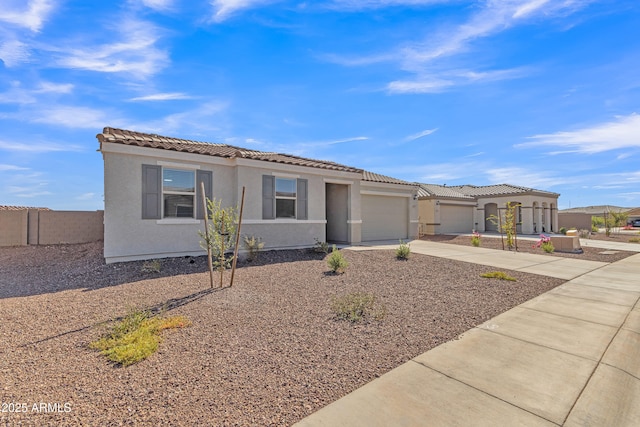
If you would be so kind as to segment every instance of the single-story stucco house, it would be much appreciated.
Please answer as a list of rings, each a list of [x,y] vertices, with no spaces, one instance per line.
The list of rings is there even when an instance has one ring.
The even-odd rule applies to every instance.
[[[503,218],[507,203],[518,205],[515,213],[518,233],[531,234],[546,232],[555,232],[559,231],[557,203],[559,194],[551,192],[507,184],[480,186],[467,185],[459,186],[449,186],[429,184],[419,184],[418,190],[420,234],[468,233],[474,230],[480,232],[497,231],[498,226],[486,218],[500,213]]]
[[[317,241],[355,244],[365,241],[415,238],[418,234],[418,187],[414,184],[333,162],[309,159],[285,154],[256,151],[224,144],[200,142],[106,127],[97,137],[104,162],[104,255],[107,263],[133,260],[203,254],[198,231],[204,230],[204,213],[201,207],[200,183],[204,183],[207,197],[221,200],[224,206],[238,206],[241,200],[242,188],[246,187],[242,234],[262,238],[266,248],[293,248],[312,247]]]

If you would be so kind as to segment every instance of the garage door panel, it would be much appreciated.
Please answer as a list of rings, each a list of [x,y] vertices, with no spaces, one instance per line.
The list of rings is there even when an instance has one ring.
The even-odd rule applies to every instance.
[[[408,236],[408,201],[406,197],[362,195],[362,240],[365,241],[397,239],[406,239]]]
[[[447,205],[440,205],[440,225],[438,231],[440,233],[457,233],[470,232],[473,227],[473,211],[472,207]]]

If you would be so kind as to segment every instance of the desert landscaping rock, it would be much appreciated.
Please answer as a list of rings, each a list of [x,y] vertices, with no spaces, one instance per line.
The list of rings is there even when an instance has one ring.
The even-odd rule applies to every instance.
[[[563,283],[557,279],[507,270],[518,282],[483,279],[478,276],[492,268],[415,254],[407,261],[396,261],[394,251],[343,252],[350,265],[343,275],[331,275],[323,256],[305,251],[264,251],[256,263],[240,263],[233,288],[210,289],[205,257],[162,259],[160,273],[143,273],[141,262],[104,265],[100,243],[78,245],[0,248],[0,402],[70,404],[70,412],[42,413],[0,413],[0,425],[290,425],[410,359],[507,310]],[[89,349],[87,344],[104,333],[111,319],[118,318],[133,308],[153,308],[188,317],[194,324],[188,328],[166,331],[158,352],[145,361],[126,368],[110,365],[100,354]],[[331,310],[332,297],[356,291],[372,292],[387,309],[384,320],[358,324],[334,320]]]

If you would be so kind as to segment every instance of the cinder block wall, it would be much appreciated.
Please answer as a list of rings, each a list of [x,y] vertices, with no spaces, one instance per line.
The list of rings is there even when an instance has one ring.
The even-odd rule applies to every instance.
[[[8,210],[6,211],[0,211],[0,246],[12,246],[27,245],[27,233],[28,215],[27,210],[16,210],[14,211]]]
[[[564,227],[568,229],[573,228],[580,229],[591,230],[591,214],[581,213],[564,213],[558,212],[558,218],[559,226]]]
[[[38,244],[42,245],[55,244],[67,244],[82,243],[102,240],[104,233],[103,217],[104,211],[39,211],[39,227]]]

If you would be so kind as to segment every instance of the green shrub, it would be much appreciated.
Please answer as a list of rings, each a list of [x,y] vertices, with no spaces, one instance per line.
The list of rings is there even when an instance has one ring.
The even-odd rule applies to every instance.
[[[409,258],[410,254],[410,245],[406,244],[403,240],[400,240],[400,245],[396,250],[396,255],[397,259],[403,260],[407,260]]]
[[[471,242],[472,246],[477,247],[479,247],[481,244],[481,235],[477,232],[474,231],[471,238]]]
[[[327,263],[332,272],[340,274],[344,272],[348,264],[341,251],[338,250],[335,243],[332,248],[332,251],[327,260]]]
[[[148,260],[150,261],[145,261],[142,266],[141,271],[145,273],[151,273],[155,272],[156,273],[160,272],[161,268],[161,264],[159,260]]]
[[[339,320],[346,320],[354,323],[362,321],[367,321],[371,319],[376,320],[381,320],[386,314],[386,310],[383,304],[378,303],[374,295],[361,292],[350,293],[340,297],[334,297],[332,303],[332,309],[334,313],[334,317]]]
[[[559,230],[560,234],[565,235],[566,235],[567,232],[567,228],[565,227],[561,227]]]
[[[493,271],[495,272],[490,272],[479,275],[484,278],[493,278],[503,280],[512,281],[516,281],[516,279],[501,271]]]
[[[185,327],[190,325],[190,321],[182,316],[167,318],[152,315],[147,311],[136,310],[131,312],[115,325],[108,334],[96,341],[90,343],[90,348],[98,350],[111,361],[125,367],[145,359],[156,351],[161,340],[159,333],[165,329],[169,329]]]
[[[256,237],[252,235],[253,236],[245,236],[243,240],[244,245],[248,252],[247,260],[251,262],[257,258],[260,251],[264,248],[265,244],[261,239]]]
[[[541,248],[542,248],[544,252],[549,253],[553,253],[555,249],[553,245],[550,241],[546,241],[548,242],[544,242],[541,244]]]
[[[328,254],[330,249],[328,243],[325,241],[319,241],[319,239],[318,238],[314,238],[315,242],[315,244],[313,248],[314,252]]]

